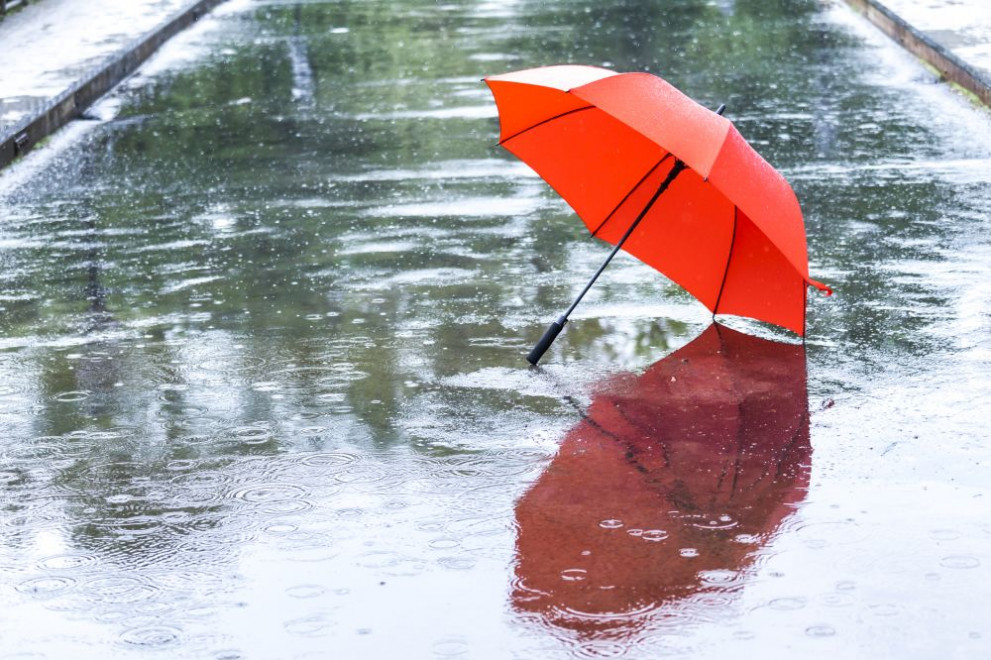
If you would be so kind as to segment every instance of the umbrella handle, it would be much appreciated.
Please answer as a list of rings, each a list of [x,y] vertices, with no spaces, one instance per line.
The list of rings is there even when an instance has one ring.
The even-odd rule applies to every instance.
[[[536,366],[539,360],[548,349],[562,330],[567,321],[566,316],[561,316],[559,319],[550,324],[542,337],[527,356],[527,360],[532,365]]]

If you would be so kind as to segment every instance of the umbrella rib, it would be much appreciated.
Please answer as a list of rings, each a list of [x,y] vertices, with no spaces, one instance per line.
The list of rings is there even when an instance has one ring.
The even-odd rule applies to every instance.
[[[645,174],[626,194],[602,221],[591,234],[590,237],[595,237],[599,231],[614,215],[625,203],[632,195],[656,170],[666,160],[673,156],[669,151],[649,169]]]
[[[592,105],[589,105],[573,109],[555,116],[545,119],[522,130],[506,138],[499,141],[500,146],[504,145],[509,141],[543,125],[548,123],[573,114],[596,108]]]
[[[797,445],[802,440],[803,432],[809,421],[809,412],[806,406],[799,419],[794,432],[781,455],[781,460],[779,461],[775,475],[776,478],[783,475],[782,467],[786,459],[787,455],[796,450]]]
[[[715,304],[713,308],[713,318],[717,314],[724,290],[729,269],[734,250],[738,219],[738,208],[734,206],[733,226],[729,250],[727,258],[726,265]]]

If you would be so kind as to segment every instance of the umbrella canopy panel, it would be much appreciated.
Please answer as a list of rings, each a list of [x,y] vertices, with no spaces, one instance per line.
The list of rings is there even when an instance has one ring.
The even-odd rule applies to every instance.
[[[678,160],[688,166],[653,205],[622,248],[677,282],[715,314],[734,314],[764,320],[804,334],[806,287],[809,282],[804,224],[796,197],[784,178],[754,151],[728,120],[704,108],[655,75],[636,73],[620,74],[593,67],[558,65],[486,78],[499,109],[502,146],[528,164],[569,203],[593,235],[615,245],[647,205]]]

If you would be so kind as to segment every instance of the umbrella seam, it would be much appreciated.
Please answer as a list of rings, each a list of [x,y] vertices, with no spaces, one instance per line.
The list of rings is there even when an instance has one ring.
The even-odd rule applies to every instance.
[[[605,427],[590,415],[570,396],[564,396],[563,399],[574,407],[582,421],[618,443],[624,446],[626,460],[640,472],[647,473],[648,469],[637,461],[637,449],[633,443]],[[670,467],[670,460],[665,442],[658,435],[656,439],[661,449],[665,467]],[[621,411],[617,411],[622,418],[633,427],[639,427]]]
[[[641,187],[644,183],[657,169],[660,165],[666,161],[669,157],[673,157],[672,152],[667,152],[664,156],[655,163],[645,174],[626,194],[622,199],[614,208],[591,233],[589,237],[595,237],[598,233],[633,194],[637,190]]]
[[[788,263],[803,282],[803,286],[808,285],[816,286],[811,283],[808,274],[808,268],[806,267],[805,272],[798,268],[784,253],[758,223],[754,222],[749,216],[745,216],[749,221],[751,226],[770,242],[777,251]],[[736,214],[739,210],[739,206],[734,204]],[[720,188],[716,187],[717,191]]]
[[[593,105],[589,105],[582,107],[573,109],[555,116],[545,119],[522,130],[506,138],[499,141],[500,146],[504,145],[509,141],[514,139],[540,126],[564,117],[579,112],[594,109],[597,107]]]
[[[733,227],[729,249],[724,272],[715,304],[713,308],[713,319],[718,312],[727,278],[730,265],[734,251],[736,234],[738,221],[738,207],[734,204]]]
[[[809,422],[810,414],[806,407],[799,419],[797,424],[777,463],[775,473],[775,479],[784,476],[782,468],[786,461],[788,455],[795,451],[796,447],[800,441],[802,436],[803,426]]]

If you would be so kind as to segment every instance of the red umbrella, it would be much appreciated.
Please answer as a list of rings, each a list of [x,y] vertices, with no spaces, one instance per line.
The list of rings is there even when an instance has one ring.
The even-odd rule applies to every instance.
[[[829,290],[809,277],[804,221],[797,199],[785,179],[749,146],[729,120],[699,105],[659,77],[645,73],[617,73],[596,67],[565,65],[525,70],[486,78],[500,112],[500,144],[527,163],[569,203],[593,235],[616,247],[568,311],[551,326],[528,358],[534,365],[553,341],[582,297],[620,247],[668,276],[697,298],[713,313],[746,316],[776,324],[804,336],[807,285]]]
[[[640,376],[629,374],[609,380],[595,396],[582,421],[568,432],[555,459],[515,507],[518,530],[514,608],[547,623],[585,633],[632,630],[650,619],[691,608],[691,596],[720,591],[748,566],[761,543],[767,542],[805,494],[809,481],[810,446],[804,346],[766,341],[713,324],[696,340],[653,365]]]

